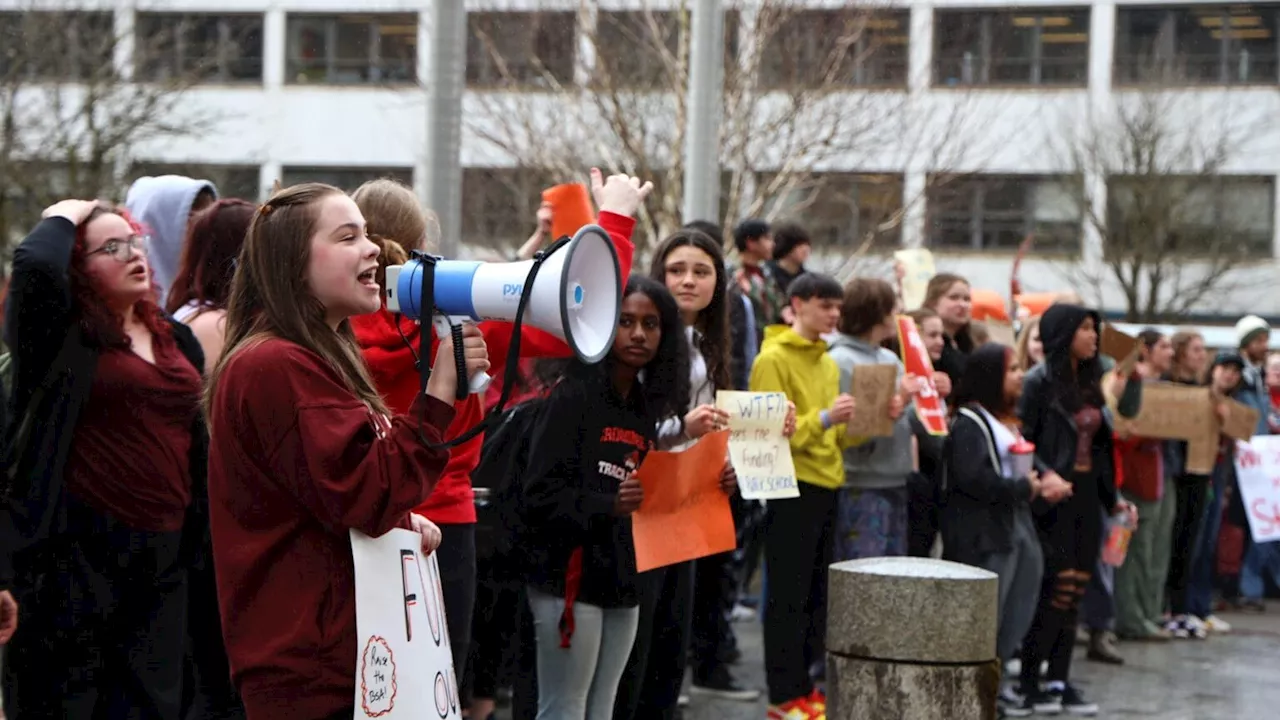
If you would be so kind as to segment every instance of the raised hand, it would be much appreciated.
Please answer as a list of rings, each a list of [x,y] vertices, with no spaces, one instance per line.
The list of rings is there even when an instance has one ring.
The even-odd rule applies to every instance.
[[[598,168],[592,168],[590,173],[592,193],[600,212],[606,211],[628,217],[635,214],[654,187],[651,181],[642,183],[639,178],[623,174],[611,175],[606,179]]]

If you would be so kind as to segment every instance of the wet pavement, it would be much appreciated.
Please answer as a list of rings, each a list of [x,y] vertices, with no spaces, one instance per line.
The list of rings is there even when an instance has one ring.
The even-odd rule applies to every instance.
[[[1222,613],[1221,617],[1231,623],[1233,632],[1203,640],[1180,640],[1163,643],[1123,643],[1118,646],[1127,663],[1119,668],[1086,661],[1083,649],[1078,648],[1072,677],[1089,699],[1102,706],[1098,717],[1114,720],[1280,720],[1280,602],[1272,601],[1267,614]],[[742,685],[761,689],[765,688],[761,628],[757,620],[734,623],[743,657],[733,670]],[[694,696],[684,713],[685,720],[764,720],[766,713],[766,699],[753,703],[723,701]],[[504,708],[497,717],[508,717]]]
[[[1125,666],[1115,667],[1086,661],[1083,649],[1078,649],[1072,675],[1088,698],[1102,706],[1098,717],[1116,720],[1156,719],[1163,720],[1280,720],[1280,603],[1272,601],[1267,614],[1222,613],[1221,617],[1233,625],[1231,634],[1215,635],[1206,640],[1180,640],[1163,643],[1123,643],[1117,647],[1126,660]],[[766,712],[765,700],[755,703],[726,702],[694,697],[685,713],[686,720],[764,720]],[[735,669],[741,682],[753,687],[765,688],[759,622],[742,622],[734,624],[744,656]]]

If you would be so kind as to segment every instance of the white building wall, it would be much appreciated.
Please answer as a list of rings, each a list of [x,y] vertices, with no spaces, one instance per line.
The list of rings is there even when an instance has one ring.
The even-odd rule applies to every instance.
[[[201,86],[191,91],[184,110],[217,121],[211,132],[136,147],[137,158],[155,162],[258,165],[264,189],[288,166],[411,167],[420,179],[424,171],[422,149],[426,124],[425,91],[420,88],[341,87],[289,85],[285,77],[287,13],[414,12],[420,17],[418,77],[428,77],[429,0],[83,0],[0,0],[0,10],[46,6],[54,8],[116,9],[118,27],[128,27],[135,11],[240,13],[264,13],[264,80],[258,85]],[[877,5],[911,8],[910,79],[906,93],[913,108],[927,117],[945,118],[961,104],[974,149],[946,170],[999,173],[1054,174],[1071,170],[1071,161],[1045,141],[1126,100],[1126,93],[1113,89],[1111,81],[1116,8],[1147,3],[1128,0],[1100,0],[1090,3],[1017,0],[1016,7],[1091,7],[1089,82],[1085,89],[952,89],[930,87],[934,8],[1014,7],[1012,0],[875,0]],[[1280,94],[1274,86],[1224,90],[1174,89],[1192,117],[1208,106],[1230,104],[1232,111],[1254,118],[1280,118]],[[931,169],[926,157],[904,157],[888,148],[882,154],[834,162],[823,170],[903,172],[905,197],[920,196]],[[971,253],[936,251],[939,267],[963,273],[979,286],[1005,290],[1012,255],[999,252]],[[1280,315],[1280,297],[1265,283],[1279,268],[1274,260],[1261,262],[1243,274],[1247,288],[1235,292],[1220,312],[1250,311]],[[477,137],[478,104],[503,100],[502,95],[467,93],[462,154],[463,167],[512,165],[513,161]],[[1229,172],[1274,176],[1280,174],[1280,123],[1270,123],[1270,130],[1232,158]],[[1062,261],[1032,259],[1024,264],[1023,281],[1029,290],[1063,288],[1066,275]],[[470,10],[512,10],[562,5],[565,10],[580,10],[580,0],[465,0]],[[903,230],[903,245],[920,246],[926,238],[924,203],[915,203],[907,212]],[[563,100],[547,98],[533,106],[540,121],[560,123],[586,108],[565,107]],[[610,10],[677,5],[677,0],[599,0],[600,9]],[[1098,260],[1098,239],[1085,223],[1085,261]],[[131,49],[122,45],[114,61],[127,73]],[[1113,287],[1104,291],[1105,306],[1116,310],[1121,304]],[[511,110],[528,111],[531,95],[525,91]],[[815,7],[847,5],[839,0],[808,0]],[[1102,177],[1085,177],[1085,182],[1103,190]],[[889,92],[884,102],[901,103],[901,93]],[[1280,257],[1280,222],[1273,243]],[[1195,4],[1232,4],[1217,0]]]

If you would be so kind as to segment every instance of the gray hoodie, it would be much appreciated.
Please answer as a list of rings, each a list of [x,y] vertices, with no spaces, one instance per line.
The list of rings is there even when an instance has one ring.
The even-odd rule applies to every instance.
[[[911,412],[905,411],[894,426],[894,433],[892,438],[873,438],[858,446],[846,448],[843,452],[845,475],[845,486],[860,489],[882,489],[904,487],[913,468],[911,451],[913,434],[910,421]],[[851,393],[853,370],[855,365],[889,364],[898,366],[898,379],[902,378],[904,372],[901,362],[894,353],[845,334],[837,334],[830,342],[829,353],[839,367],[840,389],[841,393]]]
[[[217,188],[211,181],[175,175],[141,177],[132,184],[127,193],[125,204],[127,209],[149,234],[148,259],[154,280],[159,287],[159,302],[162,306],[179,270],[191,208],[198,194],[206,189],[217,198]]]

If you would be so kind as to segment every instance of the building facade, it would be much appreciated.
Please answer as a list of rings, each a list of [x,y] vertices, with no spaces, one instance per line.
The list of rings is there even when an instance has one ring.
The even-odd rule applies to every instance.
[[[1159,292],[1177,294],[1219,280],[1196,313],[1229,315],[1243,311],[1280,315],[1280,297],[1271,291],[1280,245],[1276,216],[1280,147],[1280,4],[1088,2],[969,0],[877,0],[857,8],[822,0],[726,0],[726,64],[751,73],[760,102],[797,93],[819,94],[828,108],[867,115],[867,137],[913,136],[909,144],[867,143],[856,152],[778,157],[769,139],[752,136],[758,165],[739,189],[740,199],[764,192],[769,179],[799,158],[816,182],[797,217],[811,227],[819,253],[834,264],[873,237],[872,249],[929,246],[942,268],[966,275],[977,285],[1005,291],[1016,248],[1029,233],[1036,241],[1020,275],[1027,290],[1075,289],[1115,311],[1134,301],[1116,279],[1124,246],[1160,238],[1163,263],[1181,278]],[[428,0],[84,0],[0,0],[0,33],[17,38],[34,13],[59,13],[75,62],[109,64],[121,78],[150,84],[195,76],[180,105],[208,125],[198,133],[143,142],[129,149],[129,173],[182,172],[210,177],[228,194],[261,198],[274,181],[320,180],[349,188],[370,177],[389,175],[421,185],[427,171],[423,150],[432,30]],[[680,82],[666,77],[686,26],[674,11],[679,0],[465,0],[469,12],[463,134],[463,243],[512,246],[530,235],[540,189],[558,178],[509,149],[516,117],[532,143],[589,110],[580,100],[585,91],[661,94]],[[786,4],[785,23],[761,31],[761,13],[775,12]],[[583,137],[584,153],[607,165],[610,152]],[[768,207],[787,215],[785,191]],[[652,109],[649,125],[673,122]],[[95,33],[115,38],[108,45],[89,42]],[[1147,292],[1140,280],[1129,294]]]

